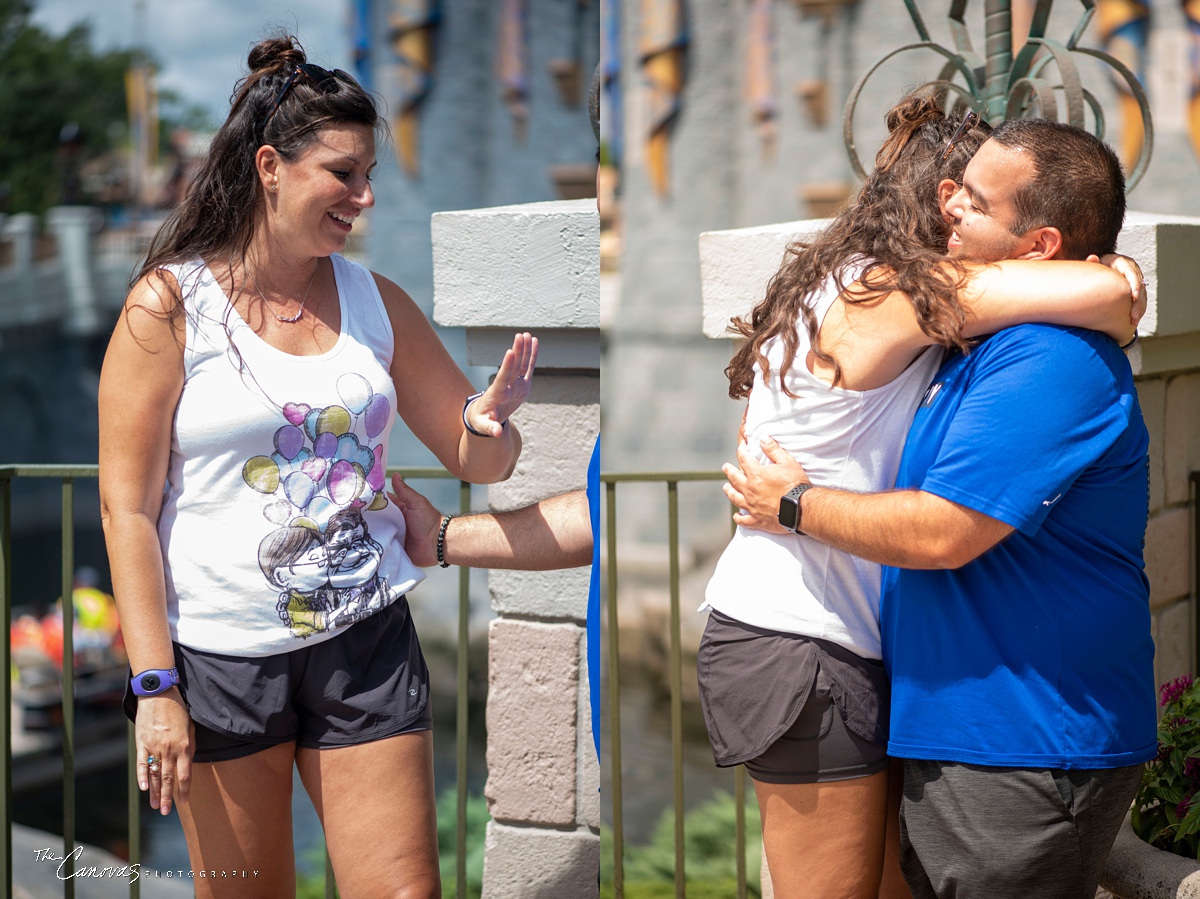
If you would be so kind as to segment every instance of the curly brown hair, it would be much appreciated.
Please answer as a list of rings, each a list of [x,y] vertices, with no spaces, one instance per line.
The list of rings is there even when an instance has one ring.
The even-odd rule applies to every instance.
[[[821,351],[811,297],[831,276],[846,302],[869,302],[885,291],[898,290],[908,295],[922,330],[940,345],[967,347],[962,332],[966,317],[956,295],[965,273],[961,265],[945,256],[950,230],[938,208],[936,192],[942,178],[960,182],[967,163],[987,137],[987,125],[971,129],[958,139],[948,157],[945,148],[961,122],[961,116],[947,116],[947,85],[935,82],[913,90],[888,112],[886,121],[889,133],[877,155],[875,168],[855,198],[822,233],[809,241],[796,241],[787,248],[782,266],[769,283],[765,298],[754,308],[748,320],[735,316],[731,328],[746,339],[726,369],[731,399],[747,397],[760,367],[765,382],[770,370],[763,347],[775,335],[783,339],[784,359],[779,376],[782,389],[790,395],[784,377],[795,361],[798,345],[797,320],[804,321],[814,355],[834,367],[836,385],[842,372],[835,359]],[[863,290],[846,295],[848,268],[857,257],[868,261],[859,278]]]

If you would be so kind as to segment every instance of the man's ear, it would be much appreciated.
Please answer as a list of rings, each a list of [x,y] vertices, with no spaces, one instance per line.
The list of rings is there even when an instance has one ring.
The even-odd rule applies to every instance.
[[[956,193],[959,188],[958,183],[952,179],[947,178],[940,181],[937,186],[936,193],[940,212],[943,216],[947,215],[947,211],[946,206],[952,196]]]
[[[1021,238],[1017,250],[1010,258],[1032,260],[1048,260],[1054,258],[1060,253],[1063,243],[1062,235],[1058,228],[1051,226],[1043,226],[1028,230]]]

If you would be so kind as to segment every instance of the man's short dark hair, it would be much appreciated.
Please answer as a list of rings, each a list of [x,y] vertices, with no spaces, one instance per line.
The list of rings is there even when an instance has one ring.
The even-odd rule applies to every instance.
[[[1101,255],[1114,252],[1125,214],[1125,181],[1119,160],[1110,147],[1090,133],[1062,123],[1039,119],[1015,119],[1002,122],[990,137],[1003,146],[1029,153],[1035,169],[1033,178],[1012,197],[1018,219],[1012,228],[1013,233],[1022,234],[1032,228],[1050,226],[1057,228],[1062,235],[1063,243],[1059,258],[1081,260],[1092,254]]]

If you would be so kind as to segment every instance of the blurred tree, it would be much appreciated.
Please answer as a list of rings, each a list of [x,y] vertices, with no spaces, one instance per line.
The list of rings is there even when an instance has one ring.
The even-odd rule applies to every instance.
[[[136,56],[133,50],[94,51],[88,24],[77,24],[61,36],[52,36],[29,21],[36,0],[0,0],[0,213],[39,212],[59,202],[85,200],[73,175],[88,160],[126,143],[128,131],[124,75]],[[179,117],[195,121],[195,111],[185,108]],[[164,132],[174,124],[163,120]]]

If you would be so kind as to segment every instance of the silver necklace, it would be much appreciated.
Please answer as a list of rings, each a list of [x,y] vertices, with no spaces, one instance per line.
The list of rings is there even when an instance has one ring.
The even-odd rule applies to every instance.
[[[318,259],[297,313],[291,317],[282,316],[272,310],[269,301],[267,301],[256,281],[251,277],[251,281],[266,307],[276,318],[280,323],[294,323],[299,320],[303,312],[307,298],[315,281],[315,277],[319,267],[319,261]]]

